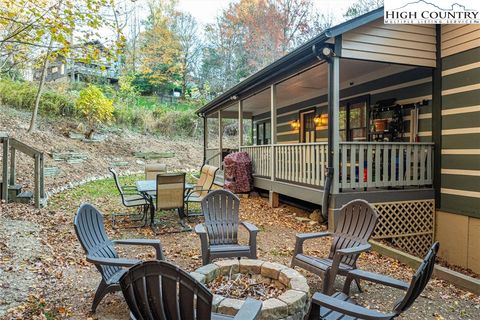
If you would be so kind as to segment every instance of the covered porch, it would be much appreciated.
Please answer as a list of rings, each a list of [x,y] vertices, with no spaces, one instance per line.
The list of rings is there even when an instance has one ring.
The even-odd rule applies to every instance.
[[[254,187],[268,191],[271,207],[278,206],[281,194],[288,200],[301,200],[316,204],[332,229],[339,208],[353,199],[365,199],[377,209],[379,220],[374,235],[374,239],[387,239],[395,246],[419,256],[434,242],[435,208],[439,194],[441,150],[437,146],[441,145],[441,69],[438,64],[440,49],[438,26],[387,25],[383,23],[383,12],[378,10],[327,30],[307,43],[246,79],[213,100],[197,111],[205,123],[205,162],[221,166],[225,153],[241,149],[249,154],[253,162]],[[224,137],[224,125],[231,126],[232,120],[237,123],[238,131],[234,139]],[[214,138],[207,133],[217,132]]]
[[[245,98],[234,96],[227,106],[205,116],[205,132],[216,133],[214,138],[205,135],[205,162],[221,167],[224,156],[230,152],[239,150],[247,152],[252,159],[255,187],[269,191],[272,205],[277,206],[279,194],[335,209],[354,198],[361,198],[374,202],[434,198],[433,183],[434,167],[433,160],[434,144],[431,137],[432,69],[388,63],[336,58],[329,60],[318,60],[314,65]],[[398,110],[402,114],[401,127],[396,133],[375,131],[375,116],[392,122]],[[225,125],[236,124],[238,131],[233,139],[224,137]]]

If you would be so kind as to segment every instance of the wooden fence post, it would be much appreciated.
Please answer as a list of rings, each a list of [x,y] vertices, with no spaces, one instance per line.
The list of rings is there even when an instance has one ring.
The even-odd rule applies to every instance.
[[[13,146],[11,147],[10,148],[10,175],[9,184],[13,186],[16,182],[16,150]]]
[[[3,193],[2,199],[6,202],[8,202],[8,169],[9,171],[8,164],[8,158],[9,142],[9,138],[7,137],[3,137],[1,138],[0,138],[3,144],[3,157],[2,159],[3,163],[2,184],[2,195]]]
[[[40,207],[40,158],[39,154],[35,154],[34,157],[34,195],[35,207],[38,208]]]

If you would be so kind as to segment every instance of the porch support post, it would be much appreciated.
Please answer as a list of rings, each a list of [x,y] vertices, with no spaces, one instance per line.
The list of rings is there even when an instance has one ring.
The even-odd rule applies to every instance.
[[[340,140],[339,131],[339,92],[340,82],[339,69],[340,59],[337,55],[331,58],[331,62],[329,65],[329,96],[328,100],[329,108],[329,150],[329,167],[333,169],[333,175],[332,194],[339,194],[339,144]]]
[[[205,115],[203,115],[203,123],[204,135],[203,133],[204,144],[203,163],[206,164],[207,157],[208,143],[208,117]]]
[[[221,110],[219,110],[218,113],[218,128],[219,146],[219,168],[223,167],[222,166],[223,154],[223,134],[222,117]]]
[[[275,180],[275,151],[274,147],[277,142],[277,115],[276,111],[277,99],[277,89],[276,84],[272,84],[270,88],[271,95],[270,108],[271,135],[270,158],[271,162],[270,163],[270,178],[273,184]],[[279,198],[278,194],[270,190],[269,194],[270,206],[275,208],[279,206]]]
[[[241,99],[238,103],[238,135],[239,139],[238,146],[239,152],[244,142],[243,121],[243,102]]]

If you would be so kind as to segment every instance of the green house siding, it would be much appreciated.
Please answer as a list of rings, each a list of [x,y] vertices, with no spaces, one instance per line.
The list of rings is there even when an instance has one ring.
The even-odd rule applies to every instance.
[[[377,101],[386,99],[395,98],[399,100],[409,99],[414,101],[416,97],[420,100],[431,95],[432,91],[431,79],[432,71],[426,68],[417,68],[406,71],[342,89],[340,92],[340,99],[344,101],[353,96],[358,97],[364,95],[368,95],[373,92],[370,96],[370,102],[373,106]],[[327,108],[328,96],[325,94],[320,96],[284,107],[277,110],[277,143],[297,143],[299,140],[299,133],[291,128],[290,122],[299,118],[299,111],[306,109],[310,109],[316,106],[316,114],[327,114]],[[428,142],[432,141],[431,136],[432,125],[431,124],[431,111],[432,113],[431,101],[428,101],[428,105],[421,106],[419,113],[426,116],[419,119],[420,142]],[[327,137],[327,127],[321,127],[316,129],[316,137],[317,141],[326,141]],[[417,81],[425,80],[425,82],[414,84],[410,86],[401,88],[382,91],[383,88],[400,85],[409,82]],[[409,141],[410,120],[404,119],[404,141]],[[254,123],[268,119],[271,113],[267,112],[254,116]],[[381,115],[384,117],[391,117],[391,112]],[[406,111],[404,116],[409,117],[409,111]]]
[[[478,86],[480,82],[480,69],[473,64],[480,62],[480,48],[476,48],[443,58],[442,63],[442,151],[441,164],[442,168],[441,185],[441,210],[480,218],[480,159],[479,155],[480,145],[480,90]]]

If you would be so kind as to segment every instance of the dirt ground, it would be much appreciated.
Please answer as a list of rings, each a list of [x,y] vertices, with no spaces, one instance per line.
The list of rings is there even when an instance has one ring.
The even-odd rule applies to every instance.
[[[73,217],[81,202],[91,202],[104,213],[107,230],[112,239],[127,238],[153,238],[161,240],[166,258],[190,272],[201,265],[199,238],[193,232],[155,235],[149,228],[112,230],[110,216],[112,212],[126,212],[115,193],[93,197],[78,187],[51,197],[47,208],[37,210],[29,205],[0,203],[0,319],[128,319],[128,310],[120,293],[108,295],[100,304],[96,314],[89,314],[91,302],[100,277],[94,266],[86,262],[84,253],[74,233]],[[201,143],[189,140],[178,140],[139,134],[123,130],[111,130],[105,133],[106,141],[90,144],[67,138],[62,134],[62,127],[67,127],[67,123],[42,121],[40,131],[32,135],[26,133],[28,115],[0,107],[0,131],[5,131],[45,152],[74,150],[88,153],[88,161],[78,164],[59,162],[47,157],[45,164],[60,167],[61,174],[54,178],[46,178],[47,192],[93,176],[105,176],[112,161],[128,161],[128,167],[118,169],[122,172],[142,171],[144,164],[132,156],[133,151],[175,151],[175,158],[161,160],[172,169],[192,170],[197,169],[201,161]],[[258,236],[258,253],[260,259],[277,262],[288,265],[293,252],[296,233],[325,230],[325,226],[313,225],[299,221],[294,217],[307,215],[301,210],[286,205],[275,209],[269,208],[266,200],[258,197],[242,199],[241,218],[257,225],[261,230]],[[443,281],[433,279],[411,309],[403,315],[401,319],[480,319],[480,298]],[[386,274],[408,281],[414,271],[394,260],[372,252],[361,256],[359,262],[361,268]],[[364,293],[353,292],[361,305],[387,311],[403,293],[396,290],[364,283]],[[306,252],[313,255],[327,255],[330,244],[329,239],[307,242]],[[30,160],[20,158],[18,179],[28,190],[32,180],[29,174]],[[155,258],[152,251],[134,247],[120,250],[122,255],[144,259]],[[316,276],[299,270],[307,276],[312,292],[319,290],[322,281]],[[176,228],[176,215],[171,213],[160,218],[168,225],[164,231]],[[199,217],[188,221],[192,226],[202,221]],[[241,233],[241,241],[247,241],[245,233]]]
[[[94,267],[85,261],[84,254],[75,236],[72,221],[78,203],[65,203],[69,196],[68,192],[60,199],[51,198],[51,208],[38,210],[26,205],[3,204],[0,208],[0,240],[2,247],[0,258],[2,265],[0,275],[0,287],[4,293],[0,302],[0,316],[4,319],[46,319],[64,318],[73,319],[128,319],[128,311],[120,293],[108,295],[102,302],[94,316],[88,312],[100,276]],[[308,224],[297,220],[295,216],[305,216],[305,212],[285,205],[272,210],[265,199],[254,197],[241,200],[241,218],[256,224],[261,230],[258,236],[258,253],[260,259],[277,262],[288,265],[292,255],[296,233],[325,230],[324,226]],[[403,315],[401,319],[480,319],[480,301],[479,297],[461,290],[443,281],[433,279],[411,309]],[[112,238],[155,238],[161,240],[166,258],[190,272],[200,266],[200,243],[194,232],[154,235],[149,228],[112,230],[108,213],[121,211],[117,198],[113,194],[111,197],[97,198],[95,204],[105,215],[107,231]],[[381,286],[364,283],[364,293],[353,292],[360,304],[387,311],[398,298],[402,297],[402,292]],[[361,255],[359,266],[367,270],[384,273],[408,281],[414,271],[392,259],[373,253]],[[327,255],[330,243],[328,239],[307,243],[307,253],[315,255]],[[121,251],[122,255],[144,259],[153,259],[154,252],[140,248],[130,248]],[[319,290],[322,281],[316,276],[299,270],[306,275],[312,292]],[[175,226],[176,214],[170,213],[161,218],[166,225]],[[189,221],[192,226],[202,221],[200,217]],[[247,241],[246,234],[241,232],[241,241]],[[91,201],[85,198],[80,201]]]

